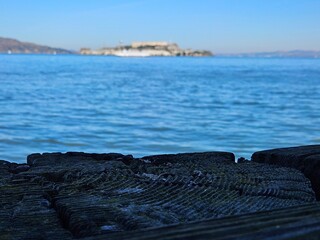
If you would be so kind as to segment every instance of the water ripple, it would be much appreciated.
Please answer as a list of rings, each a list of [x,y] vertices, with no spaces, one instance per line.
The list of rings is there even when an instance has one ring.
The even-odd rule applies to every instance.
[[[250,157],[252,152],[263,149],[288,146],[319,143],[320,121],[320,59],[271,59],[193,58],[130,58],[63,56],[48,56],[0,55],[0,158],[20,162],[25,161],[26,155],[35,152],[77,151],[98,152],[120,152],[140,156],[152,154],[219,150],[235,152],[239,156]]]

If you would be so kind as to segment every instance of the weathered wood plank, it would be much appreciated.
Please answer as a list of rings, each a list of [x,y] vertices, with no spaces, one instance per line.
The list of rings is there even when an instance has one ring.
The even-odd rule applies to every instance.
[[[251,228],[258,227],[258,219],[262,219],[259,224],[267,229],[273,225],[276,220],[257,216],[253,217],[243,215],[264,211],[295,206],[299,208],[304,205],[315,203],[315,197],[308,180],[299,170],[246,161],[240,164],[235,163],[233,153],[217,152],[176,154],[149,156],[140,159],[114,153],[106,154],[64,153],[33,154],[28,157],[28,164],[21,165],[0,161],[0,239],[25,239],[29,238],[66,239],[90,237],[94,239],[109,237],[125,236],[130,237],[130,233],[134,233],[140,239],[139,230],[152,235],[153,229],[174,225],[181,226],[181,236],[189,237],[198,232],[200,237],[212,236],[211,228],[206,227],[207,219],[217,219],[215,226],[221,230],[215,232],[216,236],[249,233]],[[231,224],[223,218],[237,215],[234,219],[243,219],[243,225]],[[284,224],[287,218],[303,218],[301,211],[280,220],[279,224]],[[180,227],[168,232],[171,239],[179,234]],[[187,225],[196,221],[205,221],[203,224]],[[310,217],[310,226],[315,223]],[[272,211],[267,216],[272,216]]]
[[[312,187],[316,194],[317,199],[320,200],[320,145],[308,145],[310,146],[305,146],[286,148],[273,149],[269,150],[261,151],[257,152],[252,155],[252,161],[262,163],[272,164],[285,167],[291,167],[299,170],[303,172],[307,178],[309,178],[312,184]]]

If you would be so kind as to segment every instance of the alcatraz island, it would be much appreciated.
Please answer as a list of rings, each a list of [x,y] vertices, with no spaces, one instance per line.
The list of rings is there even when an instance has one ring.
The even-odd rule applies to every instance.
[[[181,49],[176,43],[162,42],[134,42],[130,45],[125,45],[119,44],[119,46],[110,48],[103,48],[96,50],[92,50],[88,48],[83,48],[80,50],[80,54],[85,55],[105,55],[125,57],[138,57],[161,56],[190,56],[197,57],[210,56],[214,56],[210,51],[204,50]]]

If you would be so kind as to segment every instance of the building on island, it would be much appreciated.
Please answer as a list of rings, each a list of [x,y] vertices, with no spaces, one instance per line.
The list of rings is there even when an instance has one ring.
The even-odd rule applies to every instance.
[[[134,42],[130,45],[120,45],[116,47],[112,48],[104,48],[96,50],[92,50],[88,48],[83,48],[80,50],[80,54],[87,55],[108,55],[126,57],[137,57],[160,56],[212,56],[212,53],[209,51],[196,51],[189,49],[181,49],[177,44],[164,41],[154,41],[150,42]]]

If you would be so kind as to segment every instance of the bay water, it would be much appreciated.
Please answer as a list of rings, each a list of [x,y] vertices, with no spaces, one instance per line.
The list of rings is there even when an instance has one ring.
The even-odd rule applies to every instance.
[[[255,151],[273,148],[310,144],[320,144],[320,59],[252,58],[228,58],[210,57],[206,58],[172,57],[126,58],[99,56],[61,55],[0,55],[0,159],[22,163],[26,161],[26,156],[32,153],[77,151],[103,153],[114,152],[132,154],[136,157],[154,154],[212,151],[229,151],[247,158]]]

